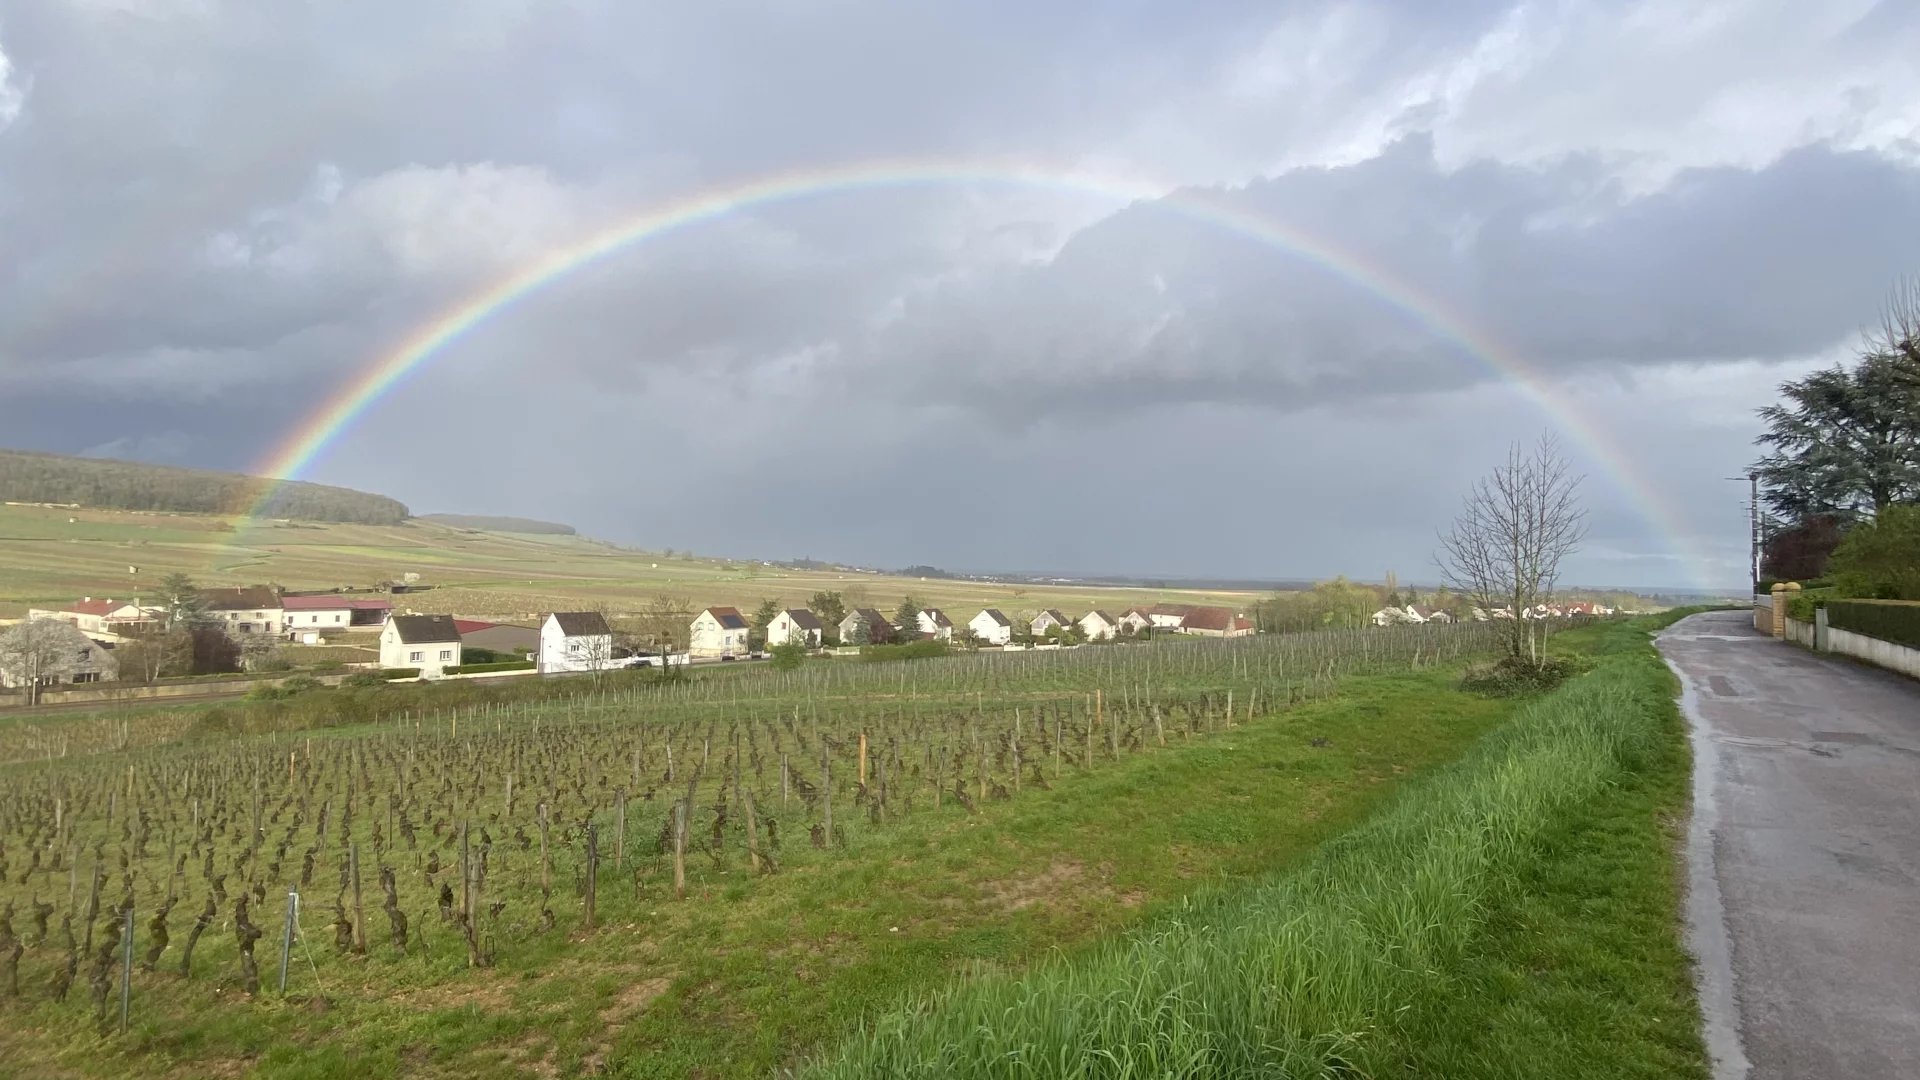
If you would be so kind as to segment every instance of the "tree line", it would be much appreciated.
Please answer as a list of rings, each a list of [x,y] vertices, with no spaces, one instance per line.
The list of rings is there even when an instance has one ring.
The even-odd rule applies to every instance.
[[[1766,451],[1753,466],[1765,513],[1759,587],[1771,580],[1824,583],[1844,596],[1920,601],[1920,276],[1899,283],[1890,291],[1879,325],[1863,333],[1851,361],[1779,385],[1780,400],[1757,410],[1766,428],[1757,441]]]
[[[451,527],[485,531],[539,535],[577,535],[576,528],[565,524],[511,516],[435,513],[420,515],[418,519]]]
[[[259,503],[259,516],[317,521],[383,525],[399,524],[411,517],[407,507],[395,499],[345,488],[294,481],[280,481],[212,471],[16,450],[0,450],[0,501],[71,504],[110,509],[213,514],[244,513]]]

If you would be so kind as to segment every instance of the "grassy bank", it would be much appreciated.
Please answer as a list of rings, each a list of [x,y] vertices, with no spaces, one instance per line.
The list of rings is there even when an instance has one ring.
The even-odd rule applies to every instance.
[[[1531,704],[1455,763],[1401,797],[1368,824],[1326,845],[1304,867],[1184,905],[1114,944],[1016,976],[987,974],[893,1012],[805,1073],[811,1077],[1648,1076],[1704,1076],[1704,1059],[1676,931],[1677,893],[1670,821],[1684,806],[1686,765],[1669,677],[1650,645],[1645,623],[1599,628],[1566,642],[1598,653],[1594,670]]]
[[[1193,893],[1242,883],[1298,861],[1369,816],[1406,783],[1451,760],[1514,713],[1515,704],[1454,691],[1457,666],[1342,678],[1335,694],[1214,733],[1114,761],[968,813],[950,803],[855,835],[847,851],[817,852],[801,840],[788,846],[780,874],[756,878],[738,861],[699,859],[689,868],[690,898],[680,903],[652,880],[612,887],[599,932],[540,935],[502,951],[496,968],[465,970],[454,934],[434,915],[419,913],[432,948],[404,958],[381,948],[360,959],[333,958],[322,890],[285,1000],[270,991],[249,1002],[235,984],[228,927],[209,932],[193,982],[161,971],[136,979],[131,1036],[103,1035],[76,1001],[60,1007],[41,1000],[44,964],[34,958],[30,1000],[0,1008],[0,1057],[29,1077],[180,1075],[496,1077],[598,1073],[635,1077],[767,1077],[827,1047],[906,996],[927,994],[980,965],[1016,972],[1055,952],[1079,952],[1108,936],[1154,921]]]

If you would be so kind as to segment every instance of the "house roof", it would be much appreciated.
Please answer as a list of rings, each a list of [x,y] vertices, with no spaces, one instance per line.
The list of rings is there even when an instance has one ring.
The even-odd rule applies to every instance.
[[[987,616],[996,626],[1010,626],[1012,622],[999,609],[993,608],[988,608],[982,610],[981,614]]]
[[[890,622],[885,615],[876,609],[870,608],[854,608],[842,621],[843,626],[849,621],[857,618],[866,622],[871,626],[891,626]]]
[[[498,625],[490,622],[477,620],[454,619],[455,629],[461,636],[493,628]],[[399,616],[395,619],[407,617]]]
[[[950,619],[941,609],[933,608],[922,609],[921,614],[929,616],[936,627],[952,627],[953,625]]]
[[[704,610],[702,614],[711,614],[723,629],[744,629],[748,627],[748,621],[736,607],[710,607]]]
[[[1161,603],[1144,610],[1147,615],[1178,616],[1184,618],[1201,609],[1193,605]]]
[[[1252,622],[1224,607],[1201,606],[1190,608],[1183,621],[1183,628],[1190,629],[1224,631],[1231,630],[1252,629]]]
[[[824,630],[823,622],[809,609],[801,608],[799,609],[788,609],[784,612],[792,623],[804,630]]]
[[[283,601],[275,590],[267,586],[257,586],[200,589],[199,593],[207,610],[216,611],[226,611],[280,609]]]
[[[84,599],[67,604],[61,610],[68,613],[97,616],[105,616],[122,605],[109,598],[107,599]]]
[[[1049,616],[1055,621],[1064,625],[1069,622],[1063,614],[1056,609],[1049,608],[1044,610],[1034,617],[1036,621],[1043,616]]]
[[[1083,620],[1089,617],[1097,616],[1109,625],[1117,625],[1117,620],[1107,612],[1099,609],[1095,609],[1088,612],[1087,616],[1083,616]]]
[[[286,596],[281,599],[281,606],[284,611],[349,610],[349,604],[338,596],[320,595],[318,596]]]
[[[461,632],[455,619],[448,615],[400,615],[392,617],[389,623],[395,630],[401,643],[418,644],[456,642],[460,640]]]
[[[553,612],[551,617],[558,625],[563,635],[570,637],[611,635],[612,631],[601,613],[592,611],[586,612]]]

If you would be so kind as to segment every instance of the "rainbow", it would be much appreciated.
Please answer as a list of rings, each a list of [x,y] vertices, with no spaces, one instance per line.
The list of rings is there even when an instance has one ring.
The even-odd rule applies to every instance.
[[[282,480],[295,480],[368,409],[464,336],[523,299],[605,257],[653,239],[748,210],[812,197],[913,184],[1027,186],[1109,198],[1121,204],[1145,201],[1213,227],[1241,235],[1306,262],[1395,307],[1510,384],[1551,417],[1678,555],[1697,585],[1713,580],[1674,513],[1658,499],[1632,459],[1517,353],[1467,323],[1388,268],[1343,251],[1296,228],[1220,202],[1195,189],[1021,163],[993,167],[909,160],[878,160],[810,170],[782,172],[664,202],[548,254],[444,310],[358,374],[310,414],[253,470],[255,474]],[[269,484],[248,515],[257,516],[275,489]]]

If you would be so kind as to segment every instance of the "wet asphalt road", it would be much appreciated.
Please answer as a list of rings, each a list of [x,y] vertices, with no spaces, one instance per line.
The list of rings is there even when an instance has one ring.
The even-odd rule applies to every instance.
[[[1699,962],[1698,980],[1717,1080],[1870,1080],[1920,1077],[1920,683],[1849,662],[1823,657],[1755,633],[1748,611],[1696,614],[1662,633],[1658,646],[1681,677],[1695,756],[1694,817],[1688,847],[1688,939]]]

